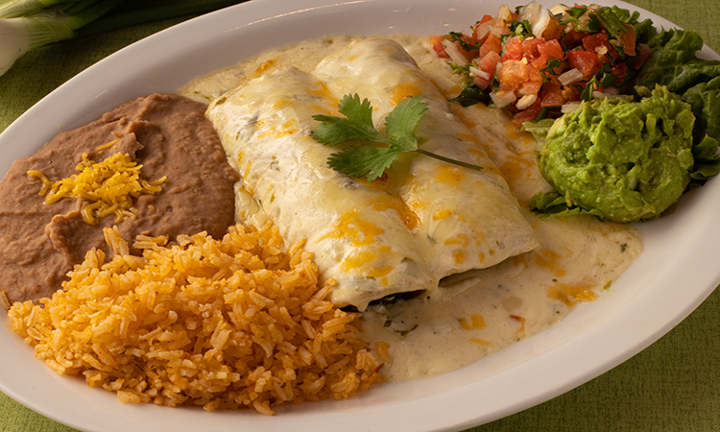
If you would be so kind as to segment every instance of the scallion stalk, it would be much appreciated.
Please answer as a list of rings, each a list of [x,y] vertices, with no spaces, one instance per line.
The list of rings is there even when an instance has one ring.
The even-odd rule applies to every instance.
[[[90,36],[101,33],[160,20],[202,14],[237,4],[243,3],[250,0],[218,0],[209,2],[195,2],[191,1],[180,4],[152,7],[126,12],[109,14],[94,22],[84,27],[77,32],[78,37]]]
[[[121,13],[104,15],[124,0],[0,0],[0,17],[0,75],[4,74],[20,56],[33,49],[69,38],[89,36],[135,25],[171,18],[198,15],[247,1],[249,0],[218,0],[207,2],[188,1],[181,4],[153,7]]]
[[[63,12],[67,15],[74,15],[78,14],[92,6],[100,0],[78,0],[63,4]]]
[[[72,24],[74,32],[74,36],[77,36],[77,30],[82,28],[95,21],[107,13],[125,0],[102,0],[104,1],[91,0],[77,1],[78,4],[84,4],[85,8],[76,8],[78,12],[70,14],[66,12],[63,13]]]
[[[95,20],[124,0],[105,0],[98,2],[94,0],[88,0],[92,5],[81,12],[73,15],[67,15],[57,6],[46,9],[27,15],[14,18],[0,19],[0,75],[4,74],[14,63],[17,59],[32,49],[76,36],[76,30]]]
[[[78,0],[11,0],[0,3],[0,18],[14,18],[28,15],[57,4],[71,2],[75,2]]]

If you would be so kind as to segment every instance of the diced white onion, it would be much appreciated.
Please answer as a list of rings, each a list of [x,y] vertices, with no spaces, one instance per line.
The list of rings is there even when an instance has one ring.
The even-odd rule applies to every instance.
[[[499,91],[497,92],[491,92],[490,96],[493,102],[497,108],[502,108],[508,105],[513,103],[517,99],[513,91]]]
[[[632,99],[632,96],[628,95],[623,95],[615,93],[611,93],[607,91],[608,90],[607,88],[605,92],[595,91],[593,91],[592,96],[595,99]]]
[[[576,67],[562,74],[558,77],[558,81],[564,86],[577,82],[583,79],[583,75]]]
[[[616,87],[608,87],[604,89],[604,93],[612,94],[614,95],[618,95],[620,94],[620,90]]]
[[[492,77],[491,76],[490,74],[476,67],[470,66],[468,70],[471,76],[475,76],[488,80]]]
[[[519,12],[518,19],[520,21],[528,21],[532,27],[532,32],[534,36],[540,38],[550,22],[550,16],[549,12],[546,8],[535,1],[532,1],[521,8]]]
[[[505,4],[499,7],[498,15],[498,18],[505,21],[512,21],[512,13],[508,5],[506,4]]]
[[[564,14],[568,7],[562,4],[555,4],[550,10],[551,13],[555,15],[560,15]]]
[[[475,32],[477,40],[482,40],[490,31],[490,21],[486,21],[486,22],[479,25],[475,28]]]
[[[489,27],[489,32],[495,36],[495,37],[500,38],[505,34],[509,34],[509,30],[507,30],[507,27],[503,26],[493,25]]]
[[[568,113],[573,111],[580,107],[580,103],[575,102],[571,102],[565,104],[561,106],[561,112],[564,113]]]
[[[517,109],[522,110],[526,109],[527,108],[534,103],[537,99],[537,94],[529,94],[524,96],[518,101],[516,105],[515,105]]]
[[[498,62],[496,65],[495,74],[499,74],[502,68],[503,64],[502,62]]]
[[[458,65],[458,66],[463,67],[469,64],[466,58],[462,55],[457,47],[454,43],[450,41],[444,40],[442,44],[446,52],[452,61]]]

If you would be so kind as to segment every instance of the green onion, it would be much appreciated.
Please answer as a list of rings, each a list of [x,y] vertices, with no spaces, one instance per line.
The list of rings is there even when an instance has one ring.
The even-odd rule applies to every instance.
[[[89,36],[130,26],[164,19],[201,14],[243,2],[248,0],[219,0],[202,3],[191,1],[179,4],[148,8],[127,12],[105,15],[113,8],[124,0],[0,0],[0,75],[4,74],[14,63],[17,59],[29,51],[52,43],[71,38]]]
[[[56,42],[74,37],[76,30],[95,20],[124,0],[90,0],[76,3],[86,3],[80,12],[72,15],[64,13],[62,7],[56,4],[48,8],[18,17],[0,19],[0,75],[4,74],[14,63],[17,59],[29,51]],[[4,2],[2,6],[17,5],[38,6],[39,1],[21,1]],[[46,0],[46,4],[53,0]]]
[[[70,2],[74,2],[77,0],[12,0],[8,1],[0,2],[0,18],[12,18],[19,17],[33,13],[57,4]]]
[[[246,2],[250,0],[218,0],[214,1],[201,3],[192,1],[180,4],[153,7],[125,12],[110,14],[84,27],[77,32],[77,37],[84,37],[128,27],[133,25],[137,25],[160,20],[193,15],[198,15],[237,4]]]

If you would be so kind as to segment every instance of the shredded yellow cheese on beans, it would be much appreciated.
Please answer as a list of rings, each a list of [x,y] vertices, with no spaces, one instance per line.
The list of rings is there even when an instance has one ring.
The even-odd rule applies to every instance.
[[[28,171],[27,175],[40,179],[44,185],[38,195],[45,196],[45,204],[50,205],[64,198],[83,198],[81,213],[85,222],[91,225],[96,225],[99,219],[114,214],[117,223],[127,218],[137,219],[133,200],[144,194],[155,194],[162,190],[160,185],[165,181],[166,177],[153,181],[147,181],[141,177],[141,165],[131,159],[128,154],[116,153],[100,162],[93,162],[85,152],[82,156],[82,161],[75,169],[80,173],[54,182],[50,181],[42,172],[35,170]],[[108,148],[117,141],[107,143]]]

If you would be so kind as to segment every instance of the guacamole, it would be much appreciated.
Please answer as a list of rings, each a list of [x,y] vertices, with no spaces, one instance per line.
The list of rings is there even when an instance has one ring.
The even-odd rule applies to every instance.
[[[663,87],[658,86],[637,102],[621,98],[596,100],[582,103],[579,108],[556,120],[548,132],[538,155],[539,166],[543,175],[563,198],[568,207],[575,206],[608,220],[619,222],[629,222],[655,218],[677,201],[690,181],[689,170],[693,167],[692,138],[695,118],[689,105]]]

